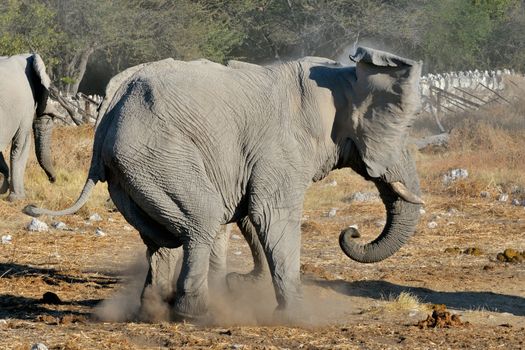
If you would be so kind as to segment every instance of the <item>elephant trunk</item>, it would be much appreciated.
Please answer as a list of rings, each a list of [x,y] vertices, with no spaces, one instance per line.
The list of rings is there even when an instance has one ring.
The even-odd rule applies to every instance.
[[[47,175],[50,182],[56,182],[56,174],[52,163],[51,150],[51,138],[54,125],[52,118],[46,115],[41,115],[36,117],[35,121],[33,123],[33,130],[35,141],[35,149],[38,162]]]
[[[371,242],[364,244],[355,243],[351,237],[351,232],[343,231],[339,238],[339,242],[342,249],[347,256],[356,261],[364,263],[370,263],[382,261],[398,251],[408,240],[414,232],[420,216],[420,205],[423,203],[419,197],[420,190],[419,183],[414,163],[406,151],[404,160],[397,166],[380,179],[374,180],[386,209],[387,217],[385,227],[379,236]]]

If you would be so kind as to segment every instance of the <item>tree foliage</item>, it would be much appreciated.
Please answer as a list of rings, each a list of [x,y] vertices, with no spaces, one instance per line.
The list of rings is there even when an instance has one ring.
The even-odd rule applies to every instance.
[[[525,71],[525,3],[518,0],[237,0],[4,0],[0,5],[0,55],[36,51],[42,54],[51,70],[54,81],[67,91],[75,93],[87,70],[98,62],[105,65],[106,78],[129,66],[166,57],[188,60],[204,57],[221,63],[233,58],[256,62],[267,62],[309,55],[324,56],[337,59],[348,55],[356,43],[380,48],[423,60],[427,71],[447,71],[461,69],[483,69],[505,67]]]

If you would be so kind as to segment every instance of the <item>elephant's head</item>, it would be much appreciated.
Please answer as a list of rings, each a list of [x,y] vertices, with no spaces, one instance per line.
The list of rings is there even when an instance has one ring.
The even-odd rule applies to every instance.
[[[50,182],[55,182],[56,178],[55,171],[52,163],[51,150],[51,138],[54,125],[52,118],[53,112],[48,104],[50,84],[50,79],[46,72],[44,63],[38,54],[34,54],[28,57],[28,62],[26,75],[28,76],[33,91],[33,95],[36,107],[36,115],[33,124],[33,130],[35,141],[35,149],[38,162],[47,175]]]
[[[356,63],[355,71],[350,69],[346,81],[351,87],[346,90],[346,106],[335,119],[343,119],[338,124],[344,131],[347,147],[354,150],[345,162],[363,176],[375,183],[386,208],[387,216],[386,226],[378,238],[371,242],[363,245],[353,242],[349,234],[342,233],[340,237],[341,248],[351,258],[360,262],[375,262],[383,260],[397,251],[413,233],[419,219],[419,210],[421,204],[419,182],[414,163],[407,149],[406,144],[409,129],[420,107],[419,81],[422,63],[406,59],[384,52],[360,47],[352,58]],[[341,130],[337,132],[341,138]]]

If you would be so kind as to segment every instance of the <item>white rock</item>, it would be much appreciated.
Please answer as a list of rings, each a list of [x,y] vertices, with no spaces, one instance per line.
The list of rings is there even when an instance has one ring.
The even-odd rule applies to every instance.
[[[487,191],[481,191],[480,194],[481,197],[484,198],[490,198],[490,193]]]
[[[102,217],[97,213],[92,214],[89,218],[89,221],[102,221]]]
[[[420,215],[424,215],[426,213],[425,209],[421,208],[419,210]]]
[[[102,229],[98,228],[97,227],[95,234],[95,235],[99,237],[103,237],[107,235],[106,234]]]
[[[66,224],[62,222],[58,221],[55,221],[51,223],[51,225],[52,227],[58,230],[67,230],[68,228]]]
[[[427,226],[428,228],[433,229],[437,227],[438,226],[437,222],[433,221],[432,221],[428,223]]]
[[[460,179],[464,179],[468,177],[469,176],[468,171],[469,170],[459,168],[457,169],[453,169],[449,171],[445,174],[443,176],[443,183],[445,184],[449,184],[449,183]]]
[[[378,193],[366,192],[356,192],[352,194],[351,199],[353,201],[362,202],[366,202],[375,200],[379,198],[379,194]]]
[[[337,186],[337,182],[334,178],[332,181],[327,184],[328,185],[326,186],[335,187]]]
[[[335,217],[337,213],[337,208],[331,208],[327,215],[329,217]]]
[[[519,206],[521,205],[520,201],[517,199],[513,199],[512,201],[512,205]]]
[[[3,319],[0,319],[0,326],[8,325],[7,324],[7,320]]]
[[[37,343],[33,345],[32,344],[31,350],[48,350],[48,347],[42,343]]]
[[[501,202],[507,202],[509,198],[508,194],[504,193],[503,193],[499,195],[497,200]]]
[[[28,231],[37,232],[47,232],[49,229],[47,224],[35,218],[32,218],[30,223],[26,226],[26,228]]]
[[[123,226],[123,229],[127,231],[131,231],[134,229],[130,226],[126,225],[127,226]]]
[[[236,234],[234,234],[229,237],[233,240],[239,240],[242,238],[238,235]]]
[[[234,252],[233,253],[233,254],[238,256],[243,254],[242,253],[241,251],[236,251]]]
[[[12,242],[12,236],[10,235],[3,235],[1,238],[1,243],[4,244],[11,244]]]

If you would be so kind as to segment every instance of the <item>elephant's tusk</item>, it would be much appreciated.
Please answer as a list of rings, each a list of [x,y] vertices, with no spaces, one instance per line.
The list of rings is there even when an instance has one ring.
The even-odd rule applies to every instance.
[[[425,204],[423,200],[418,196],[414,194],[409,190],[407,188],[404,184],[398,181],[390,183],[389,184],[395,193],[399,195],[401,198],[408,202],[415,204]]]

